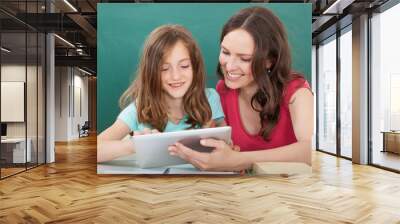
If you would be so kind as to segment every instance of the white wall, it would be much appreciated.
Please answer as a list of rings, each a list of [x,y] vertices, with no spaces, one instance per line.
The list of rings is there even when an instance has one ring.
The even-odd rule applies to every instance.
[[[26,82],[25,78],[26,74],[26,68],[28,76],[28,81],[29,86],[34,86],[34,88],[27,88],[27,103],[29,108],[27,112],[27,119],[29,123],[28,126],[28,138],[31,133],[35,133],[36,138],[36,122],[37,118],[36,111],[37,104],[36,93],[36,80],[32,80],[30,76],[32,74],[36,74],[36,66],[30,66],[28,65],[25,69],[25,65],[11,64],[6,64],[1,66],[1,81],[11,81]],[[7,122],[7,137],[25,137],[25,122]],[[2,110],[6,110],[10,108],[2,108]]]
[[[69,82],[68,69],[67,67],[56,67],[55,70],[55,141],[68,141],[68,106],[69,108],[68,99],[69,101],[68,90]]]
[[[82,76],[85,75],[75,68],[69,67],[56,67],[56,75],[55,112],[55,120],[56,126],[55,141],[69,141],[78,138],[78,124],[83,125],[88,119],[88,80],[87,76]]]
[[[88,80],[87,76],[83,77],[81,72],[74,68],[74,80],[73,84],[74,88],[71,88],[73,96],[71,96],[74,102],[71,102],[71,106],[74,106],[71,109],[72,112],[71,117],[72,117],[71,122],[71,126],[72,128],[70,133],[74,138],[78,138],[79,133],[78,132],[78,123],[81,127],[85,121],[88,121]]]
[[[41,66],[34,66],[22,64],[12,63],[14,64],[3,64],[1,67],[1,81],[24,82],[26,86],[26,104],[22,108],[22,113],[26,113],[26,121],[20,122],[7,122],[7,137],[14,138],[24,138],[26,135],[30,141],[31,154],[34,162],[36,162],[36,158],[39,158],[39,163],[44,163],[44,147],[45,143],[44,136],[45,133],[44,128],[45,123],[44,118],[44,86],[42,68]],[[1,108],[1,110],[13,110],[10,108]],[[8,96],[2,96],[3,98]]]

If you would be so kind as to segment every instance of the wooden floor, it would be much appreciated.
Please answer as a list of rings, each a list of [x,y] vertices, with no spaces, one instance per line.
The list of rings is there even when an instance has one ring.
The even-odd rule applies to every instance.
[[[0,223],[178,223],[386,223],[400,223],[400,175],[373,167],[354,165],[349,161],[317,152],[313,153],[313,175],[283,177],[279,176],[249,177],[208,177],[190,176],[182,177],[160,176],[131,176],[127,175],[101,176],[96,174],[96,144],[94,136],[67,144],[56,144],[56,163],[39,167],[0,181]]]
[[[391,168],[396,170],[400,170],[400,154],[396,154],[391,152],[383,152],[376,150],[378,151],[374,151],[373,157],[372,159],[374,164],[380,165],[382,166]]]
[[[21,172],[25,171],[29,169],[32,169],[38,166],[36,163],[27,163],[25,168],[25,164],[19,164],[15,167],[11,167],[15,164],[12,164],[8,167],[4,168],[3,166],[0,171],[1,173],[1,178],[5,178],[9,176],[14,175]]]
[[[18,167],[16,168],[0,168],[1,170],[1,178],[2,178],[18,173],[26,170],[26,168],[25,167],[21,168],[22,167]]]

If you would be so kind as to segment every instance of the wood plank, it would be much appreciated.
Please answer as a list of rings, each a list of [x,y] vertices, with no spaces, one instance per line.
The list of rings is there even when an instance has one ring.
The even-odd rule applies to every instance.
[[[288,162],[264,162],[260,163],[257,163],[253,165],[252,169],[255,175],[287,175],[306,174],[311,174],[312,170],[312,167],[304,163]]]
[[[56,163],[42,166],[0,181],[0,223],[165,223],[400,223],[400,175],[373,167],[353,164],[349,161],[318,152],[313,152],[313,162],[312,173],[305,175],[291,175],[287,176],[275,175],[220,177],[186,176],[182,177],[172,176],[114,175],[96,175],[96,140],[93,136],[75,141],[56,145]],[[281,164],[273,164],[268,167],[278,166],[282,168]]]

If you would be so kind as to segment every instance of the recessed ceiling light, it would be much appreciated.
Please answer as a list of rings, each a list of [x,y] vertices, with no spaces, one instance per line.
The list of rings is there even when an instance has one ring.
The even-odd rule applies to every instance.
[[[347,8],[350,4],[351,4],[356,0],[336,0],[325,10],[324,11],[322,14],[341,14],[343,13],[343,9]]]
[[[4,47],[1,47],[1,51],[3,51],[7,53],[10,53],[12,51]]]
[[[60,36],[56,34],[53,35],[68,45],[74,48],[75,48],[75,45],[74,45],[65,39]]]
[[[78,12],[78,10],[69,2],[67,1],[69,0],[64,0],[64,1],[74,12]]]
[[[78,71],[79,70],[84,73],[89,75],[90,77],[92,74],[85,70],[78,67]]]

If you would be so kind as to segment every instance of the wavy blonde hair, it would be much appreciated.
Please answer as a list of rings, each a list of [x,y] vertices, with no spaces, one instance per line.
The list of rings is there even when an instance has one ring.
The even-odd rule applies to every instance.
[[[164,56],[172,49],[178,41],[181,41],[188,50],[193,72],[193,80],[188,90],[185,94],[183,98],[184,109],[189,118],[186,122],[192,128],[199,126],[205,126],[211,119],[211,109],[205,93],[205,76],[204,63],[201,54],[200,49],[189,31],[180,25],[163,25],[152,31],[146,40],[138,68],[136,72],[136,78],[129,87],[122,95],[119,102],[121,108],[125,108],[129,104],[134,102],[137,108],[138,122],[150,124],[154,128],[163,132],[168,121],[167,107],[163,99],[163,93],[161,79],[161,68]]]

